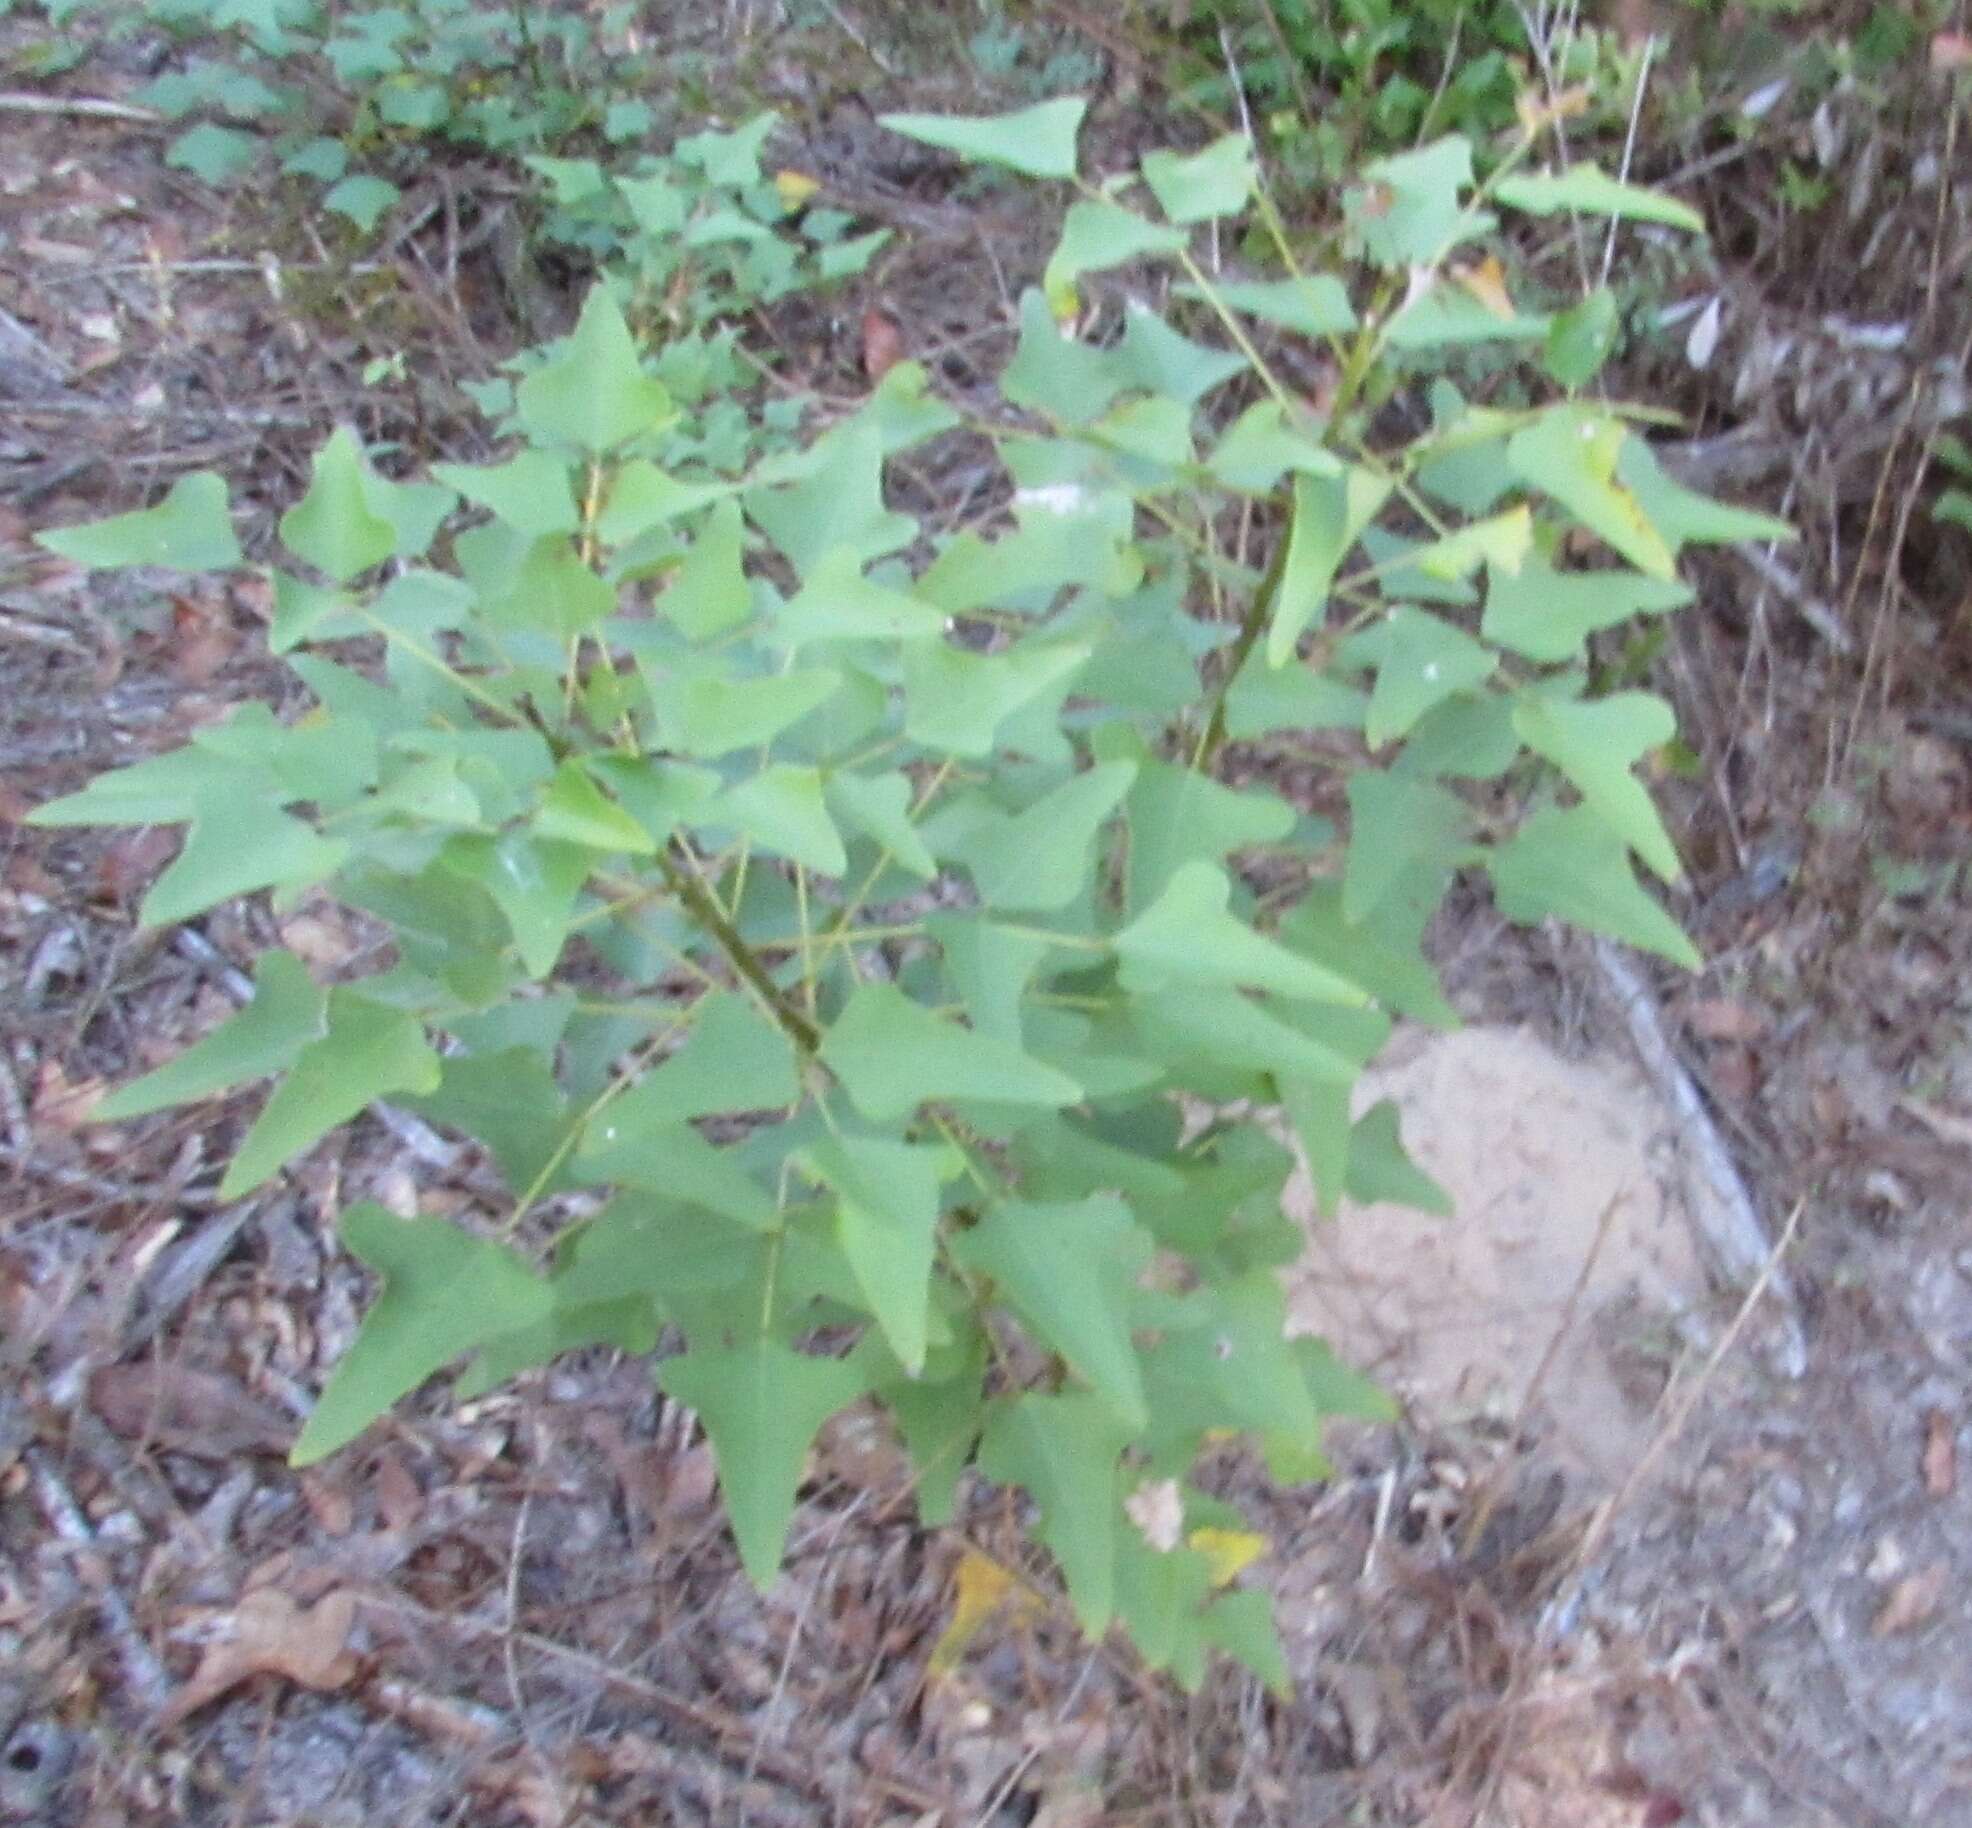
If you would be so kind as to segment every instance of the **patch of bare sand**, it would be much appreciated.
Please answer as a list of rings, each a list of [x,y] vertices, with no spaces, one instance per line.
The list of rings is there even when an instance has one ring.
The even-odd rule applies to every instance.
[[[1452,1033],[1405,1032],[1358,1086],[1359,1111],[1387,1098],[1398,1104],[1406,1149],[1451,1195],[1456,1216],[1446,1220],[1385,1204],[1344,1207],[1333,1222],[1318,1221],[1305,1175],[1289,1194],[1310,1235],[1310,1250],[1290,1278],[1290,1325],[1321,1334],[1434,1423],[1487,1415],[1519,1420],[1532,1392],[1527,1419],[1592,1485],[1617,1486],[1651,1438],[1651,1361],[1688,1321],[1704,1288],[1686,1217],[1664,1172],[1672,1118],[1641,1074],[1617,1057],[1564,1058],[1528,1029],[1475,1026]]]

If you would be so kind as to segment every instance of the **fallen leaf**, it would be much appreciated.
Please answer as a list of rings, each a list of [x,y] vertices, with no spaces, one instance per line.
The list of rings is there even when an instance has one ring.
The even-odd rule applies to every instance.
[[[43,1062],[38,1074],[32,1104],[32,1116],[35,1127],[46,1134],[70,1135],[90,1125],[95,1108],[106,1092],[106,1081],[101,1078],[69,1079],[60,1062],[52,1059]]]
[[[951,1619],[933,1647],[928,1660],[928,1674],[934,1678],[948,1677],[957,1669],[973,1639],[1018,1586],[1015,1576],[998,1562],[978,1551],[969,1549],[962,1556],[954,1575],[955,1595]]]
[[[1872,1635],[1879,1638],[1914,1629],[1927,1621],[1935,1614],[1944,1595],[1948,1571],[1945,1563],[1937,1562],[1920,1572],[1901,1579],[1893,1587],[1871,1626]]]
[[[863,314],[861,329],[862,343],[862,365],[866,378],[873,383],[881,381],[885,374],[906,356],[903,328],[893,315],[877,306],[870,306]]]
[[[89,1376],[90,1404],[112,1432],[127,1439],[143,1440],[209,1460],[225,1460],[246,1452],[285,1454],[292,1442],[296,1426],[288,1417],[246,1395],[232,1379],[168,1360],[147,1360],[139,1363],[104,1365]]]
[[[208,1646],[195,1673],[166,1706],[159,1724],[167,1729],[256,1675],[273,1675],[314,1690],[331,1691],[349,1684],[359,1665],[346,1645],[355,1620],[356,1595],[348,1589],[334,1590],[303,1611],[280,1590],[265,1588],[246,1593],[235,1610],[232,1636]]]
[[[1684,1008],[1685,1023],[1693,1034],[1705,1040],[1747,1042],[1758,1039],[1768,1028],[1766,1013],[1738,999],[1727,997],[1696,998]]]
[[[131,827],[115,834],[99,853],[95,873],[94,898],[100,903],[121,909],[140,897],[177,853],[183,838],[183,828],[161,825]]]
[[[1160,1481],[1146,1481],[1124,1500],[1124,1509],[1151,1547],[1161,1552],[1176,1550],[1182,1536],[1184,1504],[1175,1478]]]
[[[1956,1430],[1951,1416],[1942,1409],[1932,1408],[1925,1414],[1925,1437],[1921,1463],[1927,1494],[1935,1498],[1949,1497],[1955,1491],[1957,1471]]]
[[[211,607],[185,596],[172,596],[172,640],[168,665],[170,673],[181,685],[200,686],[209,682],[234,654],[239,638],[224,618]]]

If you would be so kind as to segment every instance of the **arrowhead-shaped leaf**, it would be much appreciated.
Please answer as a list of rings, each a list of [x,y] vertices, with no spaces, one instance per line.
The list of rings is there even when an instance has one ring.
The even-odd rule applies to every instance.
[[[299,958],[278,948],[263,955],[255,970],[255,997],[242,1010],[165,1065],[108,1095],[97,1109],[104,1121],[121,1121],[171,1106],[189,1103],[288,1068],[306,1045],[323,1035],[326,994],[313,983]]]
[[[938,1017],[888,983],[859,985],[823,1040],[820,1057],[842,1080],[859,1109],[874,1123],[892,1123],[928,1100],[962,1099],[1057,1108],[1078,1102],[1083,1094],[1078,1083],[1006,1042]]]
[[[492,1338],[540,1323],[551,1310],[547,1287],[514,1252],[438,1218],[401,1219],[367,1201],[345,1211],[340,1222],[341,1238],[353,1253],[382,1276],[384,1287],[364,1318],[355,1342],[339,1361],[291,1453],[289,1462],[298,1467],[313,1464],[351,1441],[398,1400],[457,1357]]]
[[[1223,870],[1204,861],[1191,861],[1176,870],[1157,899],[1111,941],[1123,965],[1122,980],[1126,987],[1154,992],[1176,984],[1249,987],[1270,990],[1287,997],[1359,1005],[1368,1000],[1355,985],[1257,932],[1229,911],[1230,882]]]
[[[1015,112],[989,117],[965,117],[920,113],[892,113],[878,117],[883,126],[920,142],[956,153],[967,160],[1003,166],[1039,178],[1071,179],[1077,170],[1076,139],[1087,104],[1085,98],[1067,95]]]
[[[440,1062],[415,1017],[340,988],[328,994],[326,1032],[303,1049],[241,1143],[220,1185],[221,1198],[233,1199],[253,1189],[283,1165],[378,1098],[401,1092],[430,1093],[439,1084]]]
[[[1514,727],[1527,746],[1559,767],[1591,806],[1662,880],[1673,881],[1681,874],[1677,853],[1650,797],[1630,769],[1642,755],[1672,740],[1676,719],[1669,705],[1654,695],[1629,691],[1589,702],[1530,692],[1521,697],[1514,711]]]
[[[665,1393],[698,1413],[714,1448],[723,1496],[745,1568],[755,1586],[764,1591],[777,1575],[808,1450],[823,1422],[864,1394],[864,1378],[855,1366],[842,1360],[798,1353],[777,1342],[760,1338],[735,1349],[696,1349],[660,1364],[655,1375]]]
[[[1151,1254],[1152,1242],[1119,1199],[1100,1195],[1072,1204],[996,1203],[975,1227],[956,1238],[953,1248],[969,1269],[992,1278],[1000,1294],[1039,1342],[1061,1355],[1133,1432],[1141,1431],[1149,1421],[1139,1360],[1129,1324],[1130,1292]]]
[[[157,506],[91,523],[37,533],[35,543],[88,568],[148,566],[191,572],[229,569],[242,563],[243,556],[231,524],[226,482],[218,474],[206,470],[181,477]]]

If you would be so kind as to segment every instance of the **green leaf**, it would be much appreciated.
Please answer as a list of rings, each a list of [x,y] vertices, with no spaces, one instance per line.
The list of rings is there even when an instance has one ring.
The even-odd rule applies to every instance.
[[[1187,224],[1235,214],[1246,206],[1257,180],[1251,141],[1244,133],[1227,134],[1195,154],[1183,155],[1166,150],[1153,151],[1142,159],[1139,170],[1167,217],[1174,223]]]
[[[1223,870],[1208,862],[1192,860],[1177,868],[1153,904],[1113,937],[1112,945],[1123,964],[1120,978],[1126,988],[1155,993],[1175,985],[1242,986],[1270,990],[1288,997],[1359,1006],[1367,1000],[1356,986],[1261,935],[1228,911],[1231,884]]]
[[[1129,833],[1127,908],[1134,913],[1160,895],[1181,867],[1193,861],[1215,862],[1232,852],[1285,840],[1295,825],[1296,813],[1286,801],[1270,791],[1229,789],[1202,772],[1148,760],[1140,765],[1128,801]]]
[[[447,843],[439,858],[444,867],[487,890],[506,918],[528,975],[543,978],[551,971],[565,941],[576,897],[592,866],[592,856],[582,848],[538,839],[523,831],[510,831],[496,838],[476,833],[462,834]]]
[[[865,776],[841,770],[828,776],[824,784],[824,798],[839,824],[854,829],[875,841],[899,864],[927,881],[938,873],[937,861],[925,844],[911,816],[915,795],[910,779],[898,771]]]
[[[1591,160],[1574,163],[1566,172],[1510,175],[1498,181],[1493,193],[1500,203],[1527,213],[1542,216],[1569,211],[1619,219],[1651,222],[1703,234],[1705,223],[1698,211],[1659,192],[1615,180]]]
[[[1026,929],[1012,929],[975,915],[935,914],[926,919],[927,930],[940,946],[945,966],[976,1031],[1017,1048],[1022,1045],[1021,999],[1036,966],[1052,945],[1045,936]]]
[[[812,767],[776,763],[719,796],[698,816],[705,824],[730,824],[755,843],[821,875],[840,876],[847,867],[847,858],[840,836],[825,805],[820,772]]]
[[[700,760],[715,759],[738,750],[762,746],[830,699],[842,686],[843,674],[826,668],[801,669],[777,675],[731,680],[711,672],[697,675],[681,667],[662,674],[653,667],[649,676],[660,736],[664,746]]]
[[[265,144],[258,136],[207,121],[193,127],[177,137],[166,150],[163,160],[167,166],[188,171],[213,187],[222,187],[243,176],[258,160]]]
[[[1458,1014],[1445,999],[1433,969],[1414,945],[1406,945],[1401,934],[1383,931],[1384,923],[1354,923],[1345,918],[1342,886],[1319,882],[1281,924],[1282,936],[1365,990],[1387,1007],[1422,1024],[1449,1029],[1459,1026]]]
[[[657,601],[658,610],[691,642],[709,641],[746,621],[752,612],[752,592],[744,572],[744,524],[738,504],[730,499],[718,502],[707,517],[676,576]]]
[[[243,563],[243,555],[232,528],[226,482],[215,472],[201,471],[181,477],[157,506],[100,521],[37,533],[36,544],[87,568],[150,566],[188,572],[229,569]]]
[[[905,733],[914,742],[968,759],[990,754],[1001,724],[1016,712],[1068,681],[1091,657],[1090,645],[1029,638],[996,655],[976,654],[947,642],[912,644],[904,653]]]
[[[1038,1341],[1061,1356],[1132,1432],[1140,1432],[1150,1421],[1141,1369],[1130,1326],[1131,1293],[1153,1252],[1152,1240],[1119,1199],[1101,1194],[1075,1203],[1043,1204],[1004,1200],[992,1206],[974,1227],[955,1236],[952,1249],[969,1271],[992,1278],[997,1297],[1007,1302]]]
[[[1057,425],[1085,426],[1099,417],[1127,385],[1112,352],[1096,349],[1058,327],[1040,290],[1029,287],[1019,301],[1019,335],[1014,357],[1001,374],[1000,389],[1008,403],[1033,410]]]
[[[1350,776],[1347,789],[1352,815],[1341,910],[1349,924],[1363,924],[1407,879],[1419,863],[1434,863],[1452,854],[1470,829],[1470,817],[1461,801],[1433,781],[1361,767]]]
[[[1530,510],[1525,504],[1468,525],[1455,532],[1409,548],[1398,562],[1385,564],[1382,575],[1387,592],[1400,595],[1407,585],[1404,572],[1412,567],[1434,580],[1447,581],[1468,579],[1483,563],[1510,574],[1517,572],[1533,550],[1533,524]]]
[[[285,1164],[377,1099],[401,1092],[430,1093],[439,1086],[440,1064],[417,1018],[342,988],[329,992],[325,1033],[305,1046],[239,1146],[220,1185],[220,1198],[230,1200],[253,1190]]]
[[[516,391],[517,413],[528,433],[538,441],[573,446],[594,456],[609,452],[635,438],[663,429],[675,416],[669,394],[662,384],[644,372],[638,349],[607,285],[599,281],[591,288],[574,332],[555,346],[547,362],[521,380]]]
[[[1620,421],[1591,406],[1555,408],[1508,440],[1507,459],[1513,472],[1551,497],[1648,576],[1667,580],[1674,575],[1673,551],[1633,491],[1615,480],[1619,455],[1628,435]]]
[[[1401,1114],[1396,1102],[1386,1099],[1377,1103],[1354,1125],[1349,1143],[1347,1185],[1348,1197],[1361,1204],[1392,1203],[1441,1217],[1454,1217],[1454,1203],[1449,1193],[1412,1161],[1401,1142]]]
[[[622,1133],[672,1129],[687,1120],[716,1115],[783,1109],[797,1102],[802,1092],[790,1038],[747,997],[732,991],[707,992],[693,1008],[692,1028],[682,1048],[617,1102],[608,1122]]]
[[[547,1288],[514,1252],[435,1217],[405,1221],[366,1201],[343,1212],[339,1232],[351,1252],[383,1277],[383,1289],[365,1316],[355,1341],[337,1364],[289,1457],[294,1467],[313,1465],[353,1440],[395,1403],[448,1363],[488,1340],[544,1321],[551,1307]]]
[[[1014,112],[990,117],[965,117],[918,113],[894,113],[878,116],[880,123],[892,131],[957,154],[966,160],[1002,166],[1039,178],[1070,179],[1076,175],[1076,140],[1087,104],[1084,97],[1065,96]]]
[[[1663,471],[1653,450],[1643,438],[1632,434],[1622,445],[1615,470],[1653,525],[1674,548],[1688,543],[1705,544],[1734,543],[1747,540],[1793,542],[1800,536],[1791,524],[1774,516],[1721,503],[1676,482]]]
[[[454,1055],[443,1060],[437,1089],[409,1101],[421,1115],[486,1145],[507,1187],[517,1197],[538,1186],[541,1195],[561,1190],[566,1174],[544,1178],[566,1149],[571,1127],[566,1102],[550,1068],[551,1052],[528,1046],[514,1046],[491,1052]]]
[[[1544,664],[1576,659],[1588,635],[1643,615],[1670,612],[1694,600],[1692,590],[1681,582],[1625,570],[1557,571],[1536,553],[1530,555],[1518,574],[1490,571],[1481,633],[1489,641]]]
[[[364,484],[365,459],[350,428],[340,426],[313,459],[311,486],[302,500],[284,514],[279,524],[280,537],[289,550],[341,585],[393,556],[398,538],[392,522],[372,510]]]
[[[1339,477],[1296,475],[1293,486],[1294,505],[1287,552],[1269,622],[1266,648],[1268,665],[1279,669],[1293,656],[1300,636],[1325,609],[1329,591],[1342,558],[1387,500],[1393,482],[1354,464]]]
[[[597,521],[598,537],[611,548],[628,545],[648,532],[709,505],[730,501],[735,485],[717,483],[681,482],[646,459],[638,458],[619,465],[609,485]]]
[[[1018,814],[1008,816],[984,809],[962,832],[938,845],[939,854],[963,865],[970,872],[983,905],[1003,911],[1053,911],[1068,907],[1089,880],[1091,846],[1131,785],[1137,771],[1133,762],[1106,763],[1074,775]]]
[[[1571,308],[1555,315],[1549,327],[1543,362],[1550,376],[1566,388],[1579,389],[1594,379],[1616,348],[1621,332],[1620,316],[1613,292],[1605,285]]]
[[[1217,1595],[1201,1615],[1200,1628],[1206,1642],[1249,1669],[1278,1699],[1287,1700],[1295,1686],[1282,1648],[1268,1595],[1258,1590],[1236,1590]]]
[[[1043,274],[1043,292],[1056,319],[1072,318],[1081,308],[1075,282],[1086,272],[1107,270],[1151,254],[1168,254],[1184,250],[1188,241],[1181,231],[1153,223],[1108,199],[1086,199],[1071,206],[1065,219],[1062,234]]]
[[[1154,309],[1134,299],[1125,302],[1125,335],[1111,352],[1114,370],[1126,383],[1187,407],[1233,376],[1247,371],[1248,358],[1238,351],[1221,349],[1191,340],[1170,327]]]
[[[372,232],[383,215],[398,202],[402,194],[398,186],[384,179],[368,174],[355,174],[344,178],[326,191],[321,200],[323,208],[345,217],[366,233]]]
[[[1225,702],[1227,735],[1236,741],[1281,730],[1314,731],[1326,729],[1360,730],[1368,704],[1364,693],[1297,661],[1274,669],[1263,654],[1255,653],[1244,664],[1228,690]]]
[[[955,1512],[959,1480],[980,1433],[985,1408],[981,1392],[988,1350],[983,1336],[975,1333],[954,1374],[945,1377],[912,1379],[899,1376],[879,1383],[878,1393],[895,1417],[915,1465],[918,1518],[925,1528],[938,1528],[950,1522]]]
[[[1561,769],[1591,808],[1665,881],[1675,881],[1681,873],[1675,848],[1646,789],[1630,771],[1642,755],[1670,741],[1675,734],[1675,717],[1669,705],[1656,696],[1638,692],[1619,693],[1591,702],[1529,691],[1521,696],[1514,710],[1514,726],[1523,743]]]
[[[645,1127],[625,1119],[621,1100],[588,1125],[574,1162],[577,1176],[586,1183],[639,1188],[722,1215],[752,1230],[766,1232],[778,1229],[780,1221],[774,1202],[738,1159],[733,1149],[714,1146],[687,1123]]]
[[[1026,1488],[1041,1514],[1036,1533],[1057,1559],[1080,1627],[1092,1638],[1101,1638],[1113,1621],[1120,1496],[1119,1457],[1130,1435],[1100,1399],[1084,1392],[1059,1395],[1023,1395],[995,1406],[980,1443],[979,1465],[988,1478]]]
[[[861,562],[849,550],[837,547],[813,566],[801,590],[781,609],[774,622],[774,644],[793,648],[808,642],[850,640],[922,640],[942,637],[947,619],[944,611],[910,594],[873,583],[862,575]]]
[[[1269,1013],[1265,1007],[1234,990],[1181,989],[1153,997],[1139,996],[1131,1005],[1131,1021],[1147,1046],[1164,1058],[1196,1057],[1245,1073],[1294,1076],[1319,1081],[1355,1082],[1360,1064],[1343,1051],[1312,1038]]]
[[[1478,685],[1493,675],[1497,660],[1487,649],[1457,627],[1411,605],[1398,605],[1388,613],[1387,635],[1365,719],[1364,740],[1374,749],[1405,735],[1426,712],[1449,697]]]
[[[530,539],[575,532],[581,523],[565,460],[549,452],[528,448],[499,465],[433,464],[431,473],[472,503],[489,509],[502,521]]]
[[[836,1195],[836,1238],[892,1352],[911,1377],[923,1372],[927,1347],[927,1316],[942,1182],[957,1169],[951,1150],[856,1136],[819,1138],[793,1158],[800,1168]]]
[[[1353,330],[1358,321],[1343,284],[1330,274],[1314,274],[1295,279],[1214,282],[1213,290],[1219,300],[1231,308],[1311,339],[1323,339]],[[1204,295],[1188,288],[1183,295]]]
[[[307,824],[279,810],[263,795],[245,787],[231,787],[202,797],[193,812],[191,827],[177,858],[149,890],[138,914],[145,927],[160,927],[184,921],[220,903],[260,889],[303,887],[326,879],[350,855],[347,841],[324,838]]]
[[[264,952],[255,970],[255,996],[243,1009],[166,1064],[109,1094],[97,1108],[103,1121],[122,1121],[170,1106],[193,1103],[230,1088],[287,1069],[305,1046],[323,1035],[326,994],[314,984],[301,960],[283,949]]]
[[[1624,841],[1591,807],[1583,806],[1563,811],[1550,808],[1533,815],[1509,842],[1494,849],[1486,860],[1501,913],[1514,922],[1533,926],[1551,914],[1575,925],[1647,950],[1695,972],[1703,961],[1688,937],[1638,883]]]
[[[697,1412],[713,1445],[724,1500],[747,1574],[763,1592],[777,1576],[808,1450],[825,1420],[856,1402],[866,1388],[859,1370],[842,1360],[798,1353],[775,1341],[761,1338],[731,1350],[697,1348],[657,1366],[657,1380],[667,1395]]]
[[[884,504],[882,474],[885,451],[879,426],[857,419],[846,422],[817,443],[808,454],[809,468],[803,479],[785,488],[756,488],[746,495],[746,511],[804,577],[841,547],[858,563],[868,563],[900,549],[917,536],[918,524],[911,515],[890,511]]]
[[[658,847],[652,836],[627,810],[605,796],[579,760],[571,758],[558,769],[545,789],[531,823],[537,838],[611,854],[654,855]]]
[[[1057,1108],[1080,1101],[1083,1092],[1076,1082],[1009,1043],[944,1020],[916,1004],[891,984],[860,984],[824,1038],[820,1057],[842,1080],[858,1108],[871,1122],[888,1124],[910,1113],[926,1100],[963,1099]]]
[[[1464,139],[1452,135],[1412,151],[1373,161],[1362,168],[1362,181],[1344,194],[1345,213],[1369,260],[1395,271],[1433,264],[1462,237],[1479,231],[1488,219],[1465,213],[1460,194],[1472,184],[1471,148]]]

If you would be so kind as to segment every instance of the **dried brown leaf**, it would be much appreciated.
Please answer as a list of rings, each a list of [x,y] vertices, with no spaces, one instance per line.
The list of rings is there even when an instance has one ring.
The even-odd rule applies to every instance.
[[[871,306],[864,312],[861,327],[861,358],[865,377],[873,383],[881,381],[885,374],[906,356],[903,328],[895,316],[879,307]]]
[[[357,1674],[357,1659],[347,1646],[355,1618],[356,1596],[348,1589],[336,1589],[303,1611],[280,1590],[264,1588],[247,1593],[234,1611],[234,1635],[207,1648],[194,1675],[166,1706],[161,1724],[167,1728],[256,1675],[273,1675],[313,1690],[330,1691],[343,1687]]]

